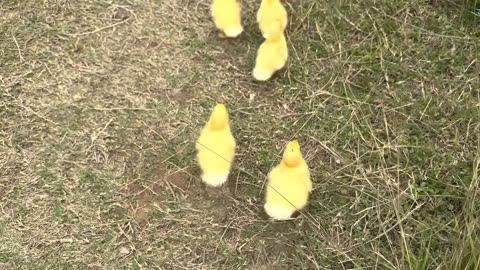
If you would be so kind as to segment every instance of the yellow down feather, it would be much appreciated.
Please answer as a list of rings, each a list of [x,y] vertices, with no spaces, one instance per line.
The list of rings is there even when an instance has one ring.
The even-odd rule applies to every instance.
[[[312,190],[312,184],[309,169],[301,154],[299,142],[295,140],[289,143],[284,151],[281,163],[272,169],[268,176],[264,209],[268,215],[274,219],[281,220],[289,219],[294,212],[303,208],[307,205],[309,194]]]
[[[243,27],[241,23],[241,8],[240,3],[236,0],[213,0],[211,7],[211,13],[215,26],[220,30],[228,37],[236,37],[243,32]]]
[[[262,0],[260,7],[257,13],[257,22],[264,38],[268,39],[272,36],[278,35],[284,32],[288,22],[288,18],[287,13],[284,7],[279,0]]]
[[[288,50],[286,40],[284,35],[285,34],[281,33],[277,36],[272,36],[268,39],[263,42],[259,48],[257,52],[256,61],[255,66],[253,71],[253,75],[255,79],[261,81],[265,81],[271,78],[274,73],[284,67],[287,61],[288,57]]]
[[[197,155],[197,160],[202,171],[202,180],[207,184],[213,186],[220,186],[227,180],[235,154],[235,141],[230,129],[228,112],[224,104],[217,104],[214,108],[209,120],[205,127],[201,130],[200,135],[196,143]]]

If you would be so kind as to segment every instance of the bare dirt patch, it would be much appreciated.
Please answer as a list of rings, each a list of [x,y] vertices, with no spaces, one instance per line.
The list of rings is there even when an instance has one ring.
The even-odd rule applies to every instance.
[[[160,205],[171,196],[174,198],[189,193],[188,174],[180,172],[168,173],[165,170],[159,169],[154,175],[156,180],[150,184],[146,185],[142,185],[137,182],[132,182],[128,184],[125,192],[127,196],[133,195],[135,199],[132,203],[129,203],[129,216],[142,227],[146,225],[150,213],[155,205]]]

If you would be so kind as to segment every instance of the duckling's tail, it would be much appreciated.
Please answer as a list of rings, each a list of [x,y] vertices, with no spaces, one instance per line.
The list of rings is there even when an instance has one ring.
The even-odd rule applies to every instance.
[[[221,185],[226,182],[228,177],[228,173],[224,174],[203,174],[201,177],[203,181],[204,182],[209,185],[215,187],[217,187]]]
[[[234,38],[240,35],[243,31],[243,26],[239,25],[240,26],[230,27],[225,29],[224,32],[227,37]]]
[[[253,75],[256,80],[261,81],[266,81],[270,79],[273,74],[272,72],[258,67],[255,67],[253,71]]]
[[[282,206],[269,204],[268,203],[264,205],[265,212],[271,217],[274,219],[279,220],[285,220],[290,219],[291,215],[293,214],[292,210]]]

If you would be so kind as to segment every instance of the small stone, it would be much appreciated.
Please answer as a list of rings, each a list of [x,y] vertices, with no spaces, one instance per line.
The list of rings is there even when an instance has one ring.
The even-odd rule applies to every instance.
[[[121,247],[119,251],[121,255],[122,253],[124,255],[129,254],[130,250],[129,252],[129,249],[125,247]]]

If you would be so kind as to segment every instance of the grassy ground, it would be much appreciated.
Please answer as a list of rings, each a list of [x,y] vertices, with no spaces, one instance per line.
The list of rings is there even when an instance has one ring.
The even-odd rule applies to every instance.
[[[330,1],[296,1],[289,9],[290,22],[287,32],[291,58],[286,69],[268,83],[256,83],[250,76],[256,49],[262,40],[253,15],[260,1],[244,1],[245,32],[238,40],[218,41],[208,14],[208,1],[188,0],[111,0],[67,1],[5,0],[0,6],[0,269],[480,269],[480,197],[479,180],[480,154],[480,30],[477,1],[382,1],[378,0]],[[298,137],[313,174],[314,190],[308,210],[291,222],[270,222],[262,212],[262,189],[267,171],[279,160],[282,148],[289,139]],[[194,142],[214,102],[227,102],[239,150],[227,190],[208,190],[198,182],[199,171],[194,160]]]

